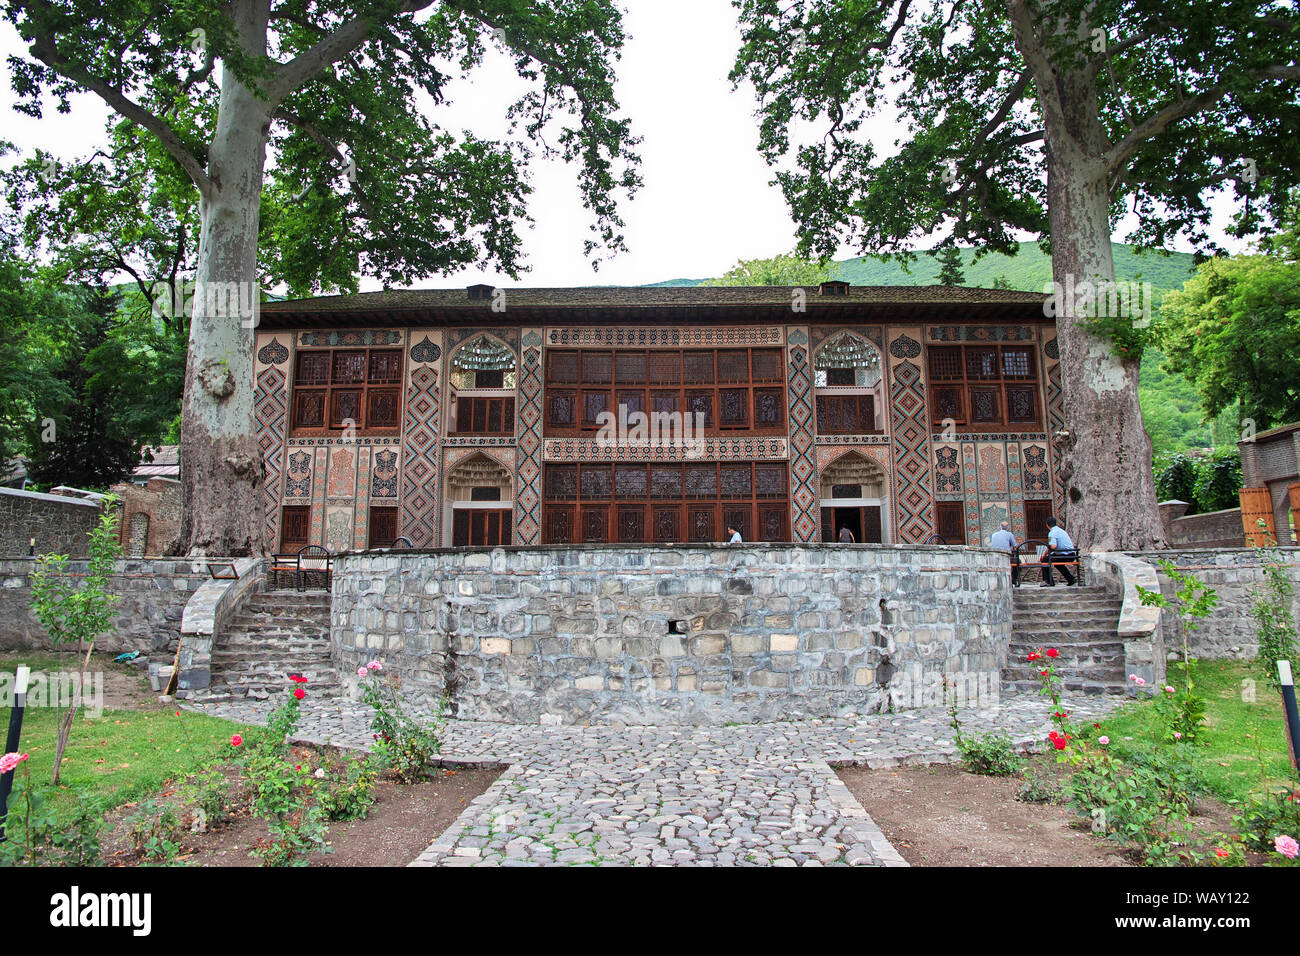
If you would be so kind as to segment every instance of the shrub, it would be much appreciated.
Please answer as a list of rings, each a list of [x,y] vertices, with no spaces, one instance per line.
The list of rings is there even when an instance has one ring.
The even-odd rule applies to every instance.
[[[1265,578],[1264,586],[1256,591],[1251,604],[1251,614],[1255,621],[1259,648],[1256,660],[1271,686],[1278,686],[1277,664],[1279,660],[1295,661],[1296,627],[1292,612],[1292,599],[1294,587],[1283,566],[1274,560],[1266,563],[1264,568]]]
[[[1300,796],[1288,789],[1278,789],[1255,794],[1239,805],[1240,809],[1233,817],[1234,825],[1248,848],[1264,852],[1272,852],[1276,837],[1283,835],[1292,835],[1300,831]]]
[[[5,823],[5,840],[0,842],[0,865],[90,866],[99,863],[100,835],[103,824],[103,807],[101,801],[81,799],[71,825],[61,828],[56,827],[56,818],[48,798],[51,787],[33,787],[29,767],[24,767],[21,773],[15,772]],[[5,754],[6,763],[15,767],[26,761],[27,755]]]
[[[1157,456],[1155,464],[1155,476],[1159,500],[1181,500],[1189,503],[1187,514],[1194,514],[1198,512],[1196,502],[1197,458],[1182,452]]]
[[[353,760],[328,772],[327,781],[319,795],[319,805],[330,821],[364,819],[375,802],[374,790],[379,774],[375,761],[368,757],[363,759]]]
[[[135,853],[146,860],[156,862],[171,862],[179,852],[182,829],[182,823],[172,807],[150,799],[142,802],[137,811],[128,818],[128,831]]]
[[[1203,457],[1198,462],[1195,486],[1195,499],[1200,512],[1210,512],[1239,507],[1240,503],[1239,493],[1242,487],[1242,477],[1239,451],[1234,447],[1217,449],[1210,457]]]
[[[425,777],[433,760],[440,751],[445,701],[438,701],[427,722],[416,721],[402,709],[395,687],[381,678],[382,667],[376,660],[358,670],[363,700],[371,706],[374,712],[371,723],[375,754],[381,765],[401,783],[412,783]]]
[[[956,740],[958,748],[969,770],[978,775],[1001,776],[1012,776],[1020,772],[1024,764],[1024,759],[1016,751],[1010,738],[1003,735],[986,734],[973,736],[960,735]]]

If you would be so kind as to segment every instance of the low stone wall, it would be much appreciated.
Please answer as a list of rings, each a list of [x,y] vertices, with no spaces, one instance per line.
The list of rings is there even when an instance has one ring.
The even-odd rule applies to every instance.
[[[1291,547],[1263,551],[1249,548],[1219,549],[1192,549],[1131,553],[1155,567],[1160,560],[1169,560],[1180,570],[1190,572],[1218,593],[1218,604],[1215,611],[1192,632],[1189,646],[1192,657],[1252,659],[1259,652],[1255,622],[1250,612],[1251,603],[1264,582],[1265,559],[1279,561],[1287,567],[1289,578],[1297,585],[1293,597],[1293,613],[1300,622],[1300,548]],[[1182,653],[1183,641],[1181,622],[1178,613],[1170,610],[1162,613],[1160,626],[1168,652]],[[1158,574],[1162,594],[1171,601],[1178,589],[1164,572]]]
[[[0,557],[19,557],[29,555],[33,537],[37,554],[53,553],[79,557],[86,557],[88,538],[100,515],[100,504],[85,499],[38,493],[9,488],[0,488]]]
[[[1169,543],[1174,549],[1241,548],[1246,544],[1241,509],[1237,508],[1188,516],[1183,515],[1189,506],[1185,501],[1161,502],[1159,507]]]
[[[1154,591],[1160,587],[1156,568],[1144,561],[1123,553],[1095,552],[1083,555],[1087,576],[1121,598],[1121,611],[1116,634],[1125,646],[1125,675],[1141,677],[1147,692],[1152,693],[1165,683],[1167,654],[1161,623],[1162,609],[1142,604],[1139,587]],[[1130,683],[1129,692],[1136,695],[1139,686]]]
[[[996,693],[1010,635],[1010,580],[1003,552],[930,547],[748,545],[734,548],[617,546],[442,550],[416,553],[343,555],[335,561],[332,636],[333,658],[345,677],[374,657],[402,679],[405,696],[418,699],[446,694],[455,715],[468,718],[522,722],[577,723],[599,719],[641,723],[712,723],[875,712],[888,695],[905,704],[921,688],[947,680]]]
[[[110,580],[110,588],[121,597],[115,606],[116,624],[114,631],[99,640],[96,646],[105,651],[139,650],[143,652],[175,651],[185,605],[190,597],[209,576],[205,566],[178,559],[129,559],[117,562],[117,572]],[[29,610],[31,575],[36,562],[32,558],[0,559],[0,649],[47,647],[49,642],[45,631]],[[85,573],[86,561],[69,561],[72,573]]]
[[[265,558],[242,558],[234,562],[237,579],[210,579],[201,584],[185,606],[181,626],[182,641],[178,662],[176,697],[189,698],[194,692],[209,688],[211,681],[211,656],[214,643],[222,635],[232,618],[259,588],[265,565]]]

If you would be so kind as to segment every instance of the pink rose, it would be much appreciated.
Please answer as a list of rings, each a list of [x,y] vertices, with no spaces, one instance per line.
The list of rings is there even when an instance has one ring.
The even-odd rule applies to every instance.
[[[368,669],[374,671],[378,671],[382,670],[382,665],[379,661],[375,660],[370,662],[366,665]]]
[[[1109,744],[1110,740],[1108,736],[1103,736],[1098,739],[1099,744],[1104,746]]]
[[[20,763],[29,759],[29,754],[20,754],[16,752],[12,752],[0,756],[0,773],[8,773],[14,770]]]
[[[1175,739],[1182,739],[1184,735],[1180,732],[1174,731],[1173,735]]]
[[[367,668],[363,666],[364,667],[358,667],[357,672],[358,677],[364,677],[368,674]]]
[[[1175,694],[1175,688],[1166,684],[1164,691],[1169,694]]]
[[[1300,852],[1300,846],[1295,839],[1286,835],[1280,835],[1275,840],[1275,848],[1277,852],[1289,859],[1295,859]]]

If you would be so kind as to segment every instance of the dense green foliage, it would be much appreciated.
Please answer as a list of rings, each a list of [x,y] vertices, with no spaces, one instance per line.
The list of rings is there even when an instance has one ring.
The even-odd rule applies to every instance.
[[[1292,206],[1290,226],[1260,254],[1213,259],[1199,266],[1196,274],[1182,289],[1164,297],[1156,332],[1169,358],[1168,369],[1184,374],[1195,383],[1203,404],[1211,415],[1230,409],[1259,430],[1300,420],[1300,217],[1300,201]]]
[[[807,261],[788,255],[779,255],[769,259],[741,260],[721,277],[692,283],[705,286],[812,286],[828,280],[841,278],[838,263],[821,264]]]

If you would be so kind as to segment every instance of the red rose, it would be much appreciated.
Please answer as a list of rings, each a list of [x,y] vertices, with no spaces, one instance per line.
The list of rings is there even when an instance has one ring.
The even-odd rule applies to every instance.
[[[294,688],[293,695],[296,699],[301,700],[305,698],[305,692],[301,686]]]
[[[1052,658],[1057,658],[1059,654],[1058,650],[1055,648],[1050,648],[1045,651],[1047,657]]]
[[[230,742],[233,747],[238,747],[242,745],[243,739],[241,735],[237,733],[231,736]]]
[[[1036,652],[1030,652],[1027,657],[1027,662],[1033,662],[1040,659],[1040,653]]]
[[[1215,849],[1215,856],[1221,859],[1226,858],[1230,856],[1230,851],[1222,848]]]
[[[1040,675],[1046,677],[1050,675],[1050,671],[1048,670],[1042,670],[1041,672],[1040,670]]]
[[[300,675],[294,674],[296,675],[290,675],[289,679],[295,683],[300,684],[304,684],[308,683],[308,680]]]
[[[1068,737],[1064,736],[1060,736],[1051,740],[1056,750],[1061,750],[1066,748],[1068,741]]]

